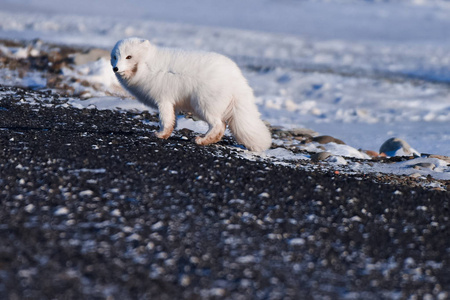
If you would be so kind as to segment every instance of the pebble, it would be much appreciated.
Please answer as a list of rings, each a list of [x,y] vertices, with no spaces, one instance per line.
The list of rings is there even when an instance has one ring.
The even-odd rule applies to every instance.
[[[244,264],[251,263],[255,262],[256,260],[256,258],[252,255],[245,255],[247,256],[242,256],[237,258],[236,261],[236,262]]]
[[[25,210],[29,213],[31,213],[35,210],[35,206],[32,204],[27,204],[29,205],[25,206]]]
[[[137,241],[141,240],[141,236],[135,233],[131,234],[131,235],[127,237],[127,241]]]
[[[294,238],[290,240],[289,241],[289,245],[294,246],[300,246],[305,244],[305,240],[302,238]]]
[[[350,221],[358,222],[362,222],[362,219],[358,216],[352,216],[354,217],[350,218]]]
[[[214,288],[210,290],[210,294],[208,295],[218,297],[223,297],[225,294],[225,289],[221,288]]]
[[[339,176],[319,170],[306,170],[241,159],[224,147],[198,147],[187,142],[177,151],[173,151],[174,138],[167,140],[138,140],[142,131],[131,131],[126,122],[128,114],[98,111],[89,118],[70,108],[62,110],[41,108],[38,118],[31,120],[25,106],[18,106],[16,114],[4,113],[2,121],[18,127],[29,124],[41,128],[59,118],[67,120],[69,129],[81,123],[80,132],[68,130],[58,131],[29,130],[18,133],[14,130],[1,130],[2,140],[12,149],[26,143],[33,146],[33,151],[16,151],[12,162],[8,156],[0,156],[0,161],[4,166],[0,193],[5,205],[0,206],[1,230],[8,233],[0,251],[2,258],[0,298],[6,300],[10,294],[16,299],[65,298],[142,298],[181,299],[185,298],[270,299],[339,298],[344,293],[358,299],[379,299],[398,291],[405,291],[404,297],[421,297],[439,285],[446,289],[446,232],[441,227],[449,220],[443,208],[448,202],[448,193],[410,186],[412,180],[397,176],[347,175]],[[409,257],[408,266],[421,269],[425,275],[406,274],[402,262]],[[57,162],[49,168],[35,166],[49,158]],[[93,195],[80,201],[78,192],[92,189]],[[83,125],[86,119],[99,125],[99,132],[91,131],[89,124]],[[177,177],[161,170],[168,167],[179,172]],[[35,207],[32,215],[23,209],[31,202]],[[34,269],[35,273],[20,272],[31,277],[20,278],[19,271]],[[11,101],[0,99],[1,106],[11,105]],[[416,210],[417,205],[426,205],[428,211]],[[101,146],[97,151],[89,151],[94,143]],[[15,166],[20,163],[27,172],[18,171]],[[105,170],[99,173],[70,170]],[[103,134],[113,127],[117,134]],[[23,194],[22,201],[11,197]],[[392,195],[397,188],[404,194]],[[51,191],[57,191],[58,186],[64,187],[59,194]],[[23,177],[27,185],[17,184]],[[441,293],[439,298],[444,299],[449,293]],[[89,135],[82,137],[79,133],[88,131]],[[136,168],[125,166],[131,161]],[[102,195],[105,201],[94,200]],[[259,218],[264,226],[256,225]],[[55,217],[54,213],[68,216]],[[225,241],[241,241],[229,244]]]
[[[87,196],[91,196],[93,195],[93,191],[91,190],[84,190],[86,191],[82,191],[79,193],[80,197]]]
[[[313,138],[312,140],[320,144],[326,144],[331,143],[333,142],[337,144],[341,144],[345,145],[345,143],[341,140],[335,138],[331,136],[325,135],[321,136],[318,136]]]
[[[245,204],[245,201],[241,199],[233,199],[228,202],[230,205],[233,204]]]
[[[155,231],[159,230],[164,227],[164,222],[160,221],[158,221],[158,222],[152,225],[151,228],[151,229]]]
[[[184,274],[184,275],[181,276],[180,280],[180,284],[184,287],[185,287],[189,286],[191,281],[189,276]]]
[[[54,213],[55,216],[67,215],[69,212],[68,208],[66,207],[61,207],[57,209]]]
[[[111,211],[111,215],[114,216],[118,216],[116,217],[121,216],[121,213],[119,209],[113,209],[115,210]]]

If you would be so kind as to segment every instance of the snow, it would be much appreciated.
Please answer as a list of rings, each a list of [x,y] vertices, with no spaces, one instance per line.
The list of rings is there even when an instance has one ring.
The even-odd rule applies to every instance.
[[[104,90],[112,89],[114,86],[118,86],[120,84],[111,69],[110,61],[102,57],[101,59],[78,66],[73,70],[66,68],[63,69],[63,75],[68,76],[72,76],[84,80],[100,84]]]
[[[22,79],[22,81],[23,85],[31,88],[36,89],[45,88],[47,83],[46,79],[41,77],[40,74],[34,73],[36,72],[32,72],[28,74]]]
[[[127,36],[143,36],[159,46],[219,52],[229,56],[237,62],[255,92],[257,103],[263,118],[272,125],[287,128],[309,128],[321,134],[331,135],[344,141],[347,145],[330,144],[320,145],[315,143],[293,146],[312,152],[326,151],[332,154],[327,160],[329,164],[366,172],[382,172],[422,176],[431,175],[443,179],[450,179],[450,172],[446,162],[424,157],[413,161],[389,165],[376,163],[371,165],[350,163],[347,158],[369,159],[367,155],[357,149],[378,151],[383,142],[392,137],[404,139],[419,153],[450,155],[450,37],[450,4],[445,0],[363,1],[358,0],[312,1],[231,0],[219,2],[206,0],[128,1],[126,6],[118,0],[76,1],[38,0],[2,0],[0,7],[0,38],[28,40],[39,38],[48,42],[111,49],[116,41]],[[62,71],[65,75],[96,83],[98,88],[85,95],[86,100],[70,99],[68,104],[77,107],[142,111],[151,110],[120,91],[107,57]],[[41,88],[46,86],[46,75],[31,71],[21,78],[15,71],[1,69],[0,83]],[[311,158],[282,148],[276,148],[260,154],[259,158],[271,158],[280,163]],[[1,46],[0,51],[9,56],[19,58],[38,55],[38,49],[6,47]],[[178,129],[187,128],[200,133],[206,132],[207,124],[190,119],[178,118]],[[435,169],[415,168],[411,164],[433,162]],[[77,91],[82,87],[76,82],[71,85]],[[242,154],[250,159],[255,154]]]
[[[449,164],[445,161],[439,159],[433,158],[417,158],[415,159],[388,165],[379,163],[373,165],[371,168],[374,168],[377,172],[386,173],[393,173],[402,175],[406,175],[419,174],[425,177],[428,175],[433,175],[434,178],[439,179],[446,180],[450,180],[450,168]],[[423,168],[416,165],[421,164],[422,163],[430,163],[436,166],[433,168]],[[361,167],[361,170],[366,172],[371,173],[370,166],[366,165]]]
[[[79,99],[71,98],[68,103],[72,106],[79,109],[86,108],[95,108],[101,110],[115,109],[119,110],[138,111],[146,111],[144,110],[154,111],[148,107],[134,99],[126,98],[122,98],[107,96],[102,97],[95,97],[80,101]]]
[[[308,157],[304,155],[300,154],[295,154],[288,150],[284,148],[276,148],[274,149],[270,149],[266,151],[263,155],[267,157],[275,157],[279,159],[295,161],[295,160],[304,159],[308,159]]]

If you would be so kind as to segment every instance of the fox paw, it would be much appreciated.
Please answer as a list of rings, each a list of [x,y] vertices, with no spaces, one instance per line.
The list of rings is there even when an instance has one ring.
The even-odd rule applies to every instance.
[[[205,145],[209,144],[204,137],[198,136],[195,139],[195,143],[199,145]]]
[[[158,138],[163,139],[168,139],[170,135],[170,133],[164,132],[162,131],[158,131],[153,134]]]

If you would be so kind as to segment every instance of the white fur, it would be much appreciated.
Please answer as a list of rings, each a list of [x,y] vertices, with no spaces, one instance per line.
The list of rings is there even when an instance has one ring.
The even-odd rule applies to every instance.
[[[214,143],[221,139],[227,123],[237,141],[253,151],[261,151],[267,149],[271,146],[271,134],[261,119],[254,98],[253,92],[237,65],[230,59],[222,55],[214,53],[202,53],[158,48],[146,40],[135,38],[129,38],[117,42],[111,53],[111,63],[121,84],[141,102],[159,110],[161,129],[155,134],[161,138],[168,138],[174,129],[175,123],[175,112],[180,110],[192,113],[209,124],[209,130],[204,137],[196,137],[196,143],[202,145]]]

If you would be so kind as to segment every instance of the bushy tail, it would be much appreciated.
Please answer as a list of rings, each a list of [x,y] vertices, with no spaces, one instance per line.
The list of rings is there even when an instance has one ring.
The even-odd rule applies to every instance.
[[[252,90],[248,87],[248,90],[246,89],[235,95],[233,101],[228,122],[228,126],[238,142],[238,143],[242,144],[248,149],[252,151],[263,151],[271,147],[272,140],[270,131],[260,118],[260,114],[255,103]]]

